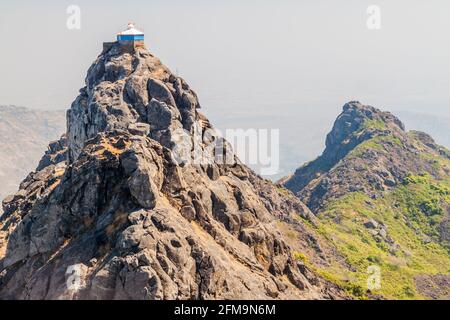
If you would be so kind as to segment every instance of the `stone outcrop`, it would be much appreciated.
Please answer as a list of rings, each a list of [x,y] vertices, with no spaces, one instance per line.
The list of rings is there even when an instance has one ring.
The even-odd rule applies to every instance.
[[[348,265],[342,265],[336,273],[336,268],[324,266],[332,275],[345,274],[344,279],[359,279],[359,286],[351,289],[356,296],[362,297],[369,270],[379,270],[382,278],[380,285],[365,292],[369,299],[385,298],[392,299],[448,299],[450,275],[448,268],[450,261],[449,222],[450,218],[450,170],[449,151],[436,143],[429,135],[422,132],[406,131],[402,123],[390,113],[354,101],[346,104],[327,137],[325,150],[321,156],[299,168],[293,176],[283,179],[282,183],[310,208],[317,218],[317,225],[333,244],[337,252],[331,258],[341,255]]]
[[[287,197],[271,183],[262,179],[241,163],[233,154],[226,141],[216,135],[207,119],[198,112],[200,105],[197,97],[184,80],[176,76],[145,48],[136,48],[135,52],[123,52],[117,43],[105,50],[89,69],[86,82],[67,114],[67,135],[51,145],[36,170],[25,179],[18,192],[3,203],[5,214],[0,217],[0,298],[7,299],[308,299],[338,299],[347,297],[338,286],[318,276],[303,263],[293,258],[292,250],[278,229],[279,221],[294,221],[298,228],[308,233],[296,216],[313,221],[314,217],[306,206],[293,196]],[[190,153],[200,154],[201,161],[182,161]]]
[[[438,168],[431,162],[418,156],[425,149],[432,154],[448,156],[446,150],[435,143],[431,137],[424,133],[416,132],[406,132],[403,123],[390,113],[353,101],[344,105],[343,111],[336,120],[332,129],[326,139],[326,148],[321,156],[297,169],[293,175],[279,181],[287,188],[293,192],[314,211],[318,212],[329,201],[340,197],[350,192],[362,192],[376,198],[383,192],[397,186],[408,174],[415,173],[427,172],[436,177],[446,176],[449,172],[442,172],[447,168]],[[372,142],[376,142],[377,146],[372,147]]]

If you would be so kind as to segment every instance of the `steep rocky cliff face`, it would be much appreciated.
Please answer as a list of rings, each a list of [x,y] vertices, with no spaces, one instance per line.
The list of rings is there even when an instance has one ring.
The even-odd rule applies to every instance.
[[[18,192],[3,202],[5,212],[0,219],[0,298],[25,299],[217,299],[221,298],[264,299],[334,299],[347,297],[340,287],[319,276],[300,259],[296,259],[294,250],[280,225],[295,229],[299,236],[294,242],[295,250],[303,250],[319,261],[325,261],[332,252],[325,246],[319,246],[320,236],[308,228],[306,222],[314,224],[315,218],[302,202],[257,176],[236,158],[225,140],[216,135],[207,119],[198,112],[200,106],[197,97],[184,80],[174,75],[155,57],[144,48],[128,51],[116,44],[100,55],[88,71],[86,82],[67,114],[67,135],[51,145],[37,168],[21,184]]]
[[[349,269],[329,268],[328,272],[364,286],[367,278],[367,268],[373,265],[380,268],[383,284],[375,291],[390,298],[450,298],[449,280],[450,250],[449,240],[450,190],[450,152],[435,143],[429,135],[417,131],[406,132],[402,123],[391,114],[357,102],[349,102],[344,108],[327,137],[325,150],[319,158],[299,168],[294,175],[283,180],[284,185],[295,193],[318,217],[318,229],[328,236],[338,251],[349,264]]]
[[[448,176],[449,172],[447,167],[436,167],[434,162],[424,158],[420,154],[428,153],[441,157],[448,158],[448,151],[434,143],[431,137],[423,133],[406,132],[402,123],[389,112],[384,112],[357,102],[350,102],[343,107],[343,111],[336,120],[333,127],[326,140],[326,148],[321,156],[301,167],[290,177],[282,181],[287,188],[298,194],[313,211],[319,209],[331,198],[338,198],[349,192],[363,192],[375,198],[381,192],[398,185],[409,174],[416,174],[427,172],[436,178]]]

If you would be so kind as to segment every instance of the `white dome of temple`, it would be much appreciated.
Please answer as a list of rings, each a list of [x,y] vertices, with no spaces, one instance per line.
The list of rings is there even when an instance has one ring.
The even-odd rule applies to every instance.
[[[127,29],[117,34],[117,40],[120,41],[143,41],[144,39],[144,33],[134,27],[136,26],[132,23],[128,23]]]
[[[145,34],[141,31],[135,28],[135,27],[134,23],[128,23],[127,29],[119,33],[118,35],[143,35]]]

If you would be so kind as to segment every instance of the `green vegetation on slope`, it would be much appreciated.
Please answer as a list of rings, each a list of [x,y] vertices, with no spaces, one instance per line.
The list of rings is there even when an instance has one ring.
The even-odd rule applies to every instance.
[[[327,172],[314,172],[314,161],[308,170],[300,168],[286,185],[295,189],[300,188],[299,197],[316,212],[318,222],[307,224],[322,235],[322,246],[327,250],[319,250],[325,261],[318,261],[305,249],[298,248],[300,252],[294,252],[294,257],[319,273],[326,278],[341,285],[357,298],[372,298],[376,295],[393,299],[450,298],[450,245],[448,241],[449,234],[450,188],[450,152],[433,141],[432,137],[422,132],[405,132],[399,120],[392,115],[355,102],[345,105],[343,112],[334,125],[324,154],[329,155],[319,161],[329,161]],[[368,286],[368,280],[374,280],[379,270],[381,282],[372,281],[373,286]],[[336,156],[339,161],[334,163]]]
[[[362,156],[366,150],[385,151],[387,152],[386,147],[385,148],[386,143],[390,143],[395,144],[401,147],[403,146],[402,142],[399,138],[394,135],[390,134],[390,135],[381,136],[377,136],[371,139],[365,141],[361,143],[357,146],[350,152],[348,156],[354,158]]]
[[[320,271],[330,279],[349,288],[355,296],[362,297],[367,288],[368,270],[369,266],[379,266],[381,273],[381,289],[372,290],[372,293],[395,299],[419,299],[424,298],[416,289],[414,278],[419,275],[450,274],[450,258],[447,250],[442,243],[438,244],[439,236],[437,226],[443,217],[450,203],[450,181],[437,181],[426,175],[421,176],[409,176],[404,183],[382,197],[374,200],[361,193],[351,193],[329,204],[321,214],[319,231],[333,243],[351,267],[352,271],[344,271],[341,266],[335,265]],[[369,228],[364,224],[374,220],[379,223],[377,228]]]

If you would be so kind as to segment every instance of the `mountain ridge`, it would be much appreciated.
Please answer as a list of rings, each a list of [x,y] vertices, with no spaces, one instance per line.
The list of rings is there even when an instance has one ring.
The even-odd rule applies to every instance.
[[[4,214],[0,216],[0,299],[318,299],[449,298],[449,263],[450,153],[425,133],[405,130],[403,123],[392,114],[355,101],[345,104],[326,140],[326,147],[322,155],[301,167],[291,176],[276,184],[261,178],[238,159],[228,142],[218,135],[207,118],[199,112],[200,106],[198,97],[185,80],[175,75],[145,48],[132,48],[116,43],[105,48],[88,70],[85,84],[67,112],[67,132],[48,146],[37,167],[21,183],[17,192],[3,201]],[[368,270],[379,270],[383,281],[379,287],[369,286]]]
[[[346,104],[327,138],[326,149],[320,157],[299,168],[293,175],[280,181],[311,209],[318,218],[317,229],[329,237],[336,249],[349,264],[349,269],[338,267],[325,267],[326,272],[342,280],[351,278],[363,288],[368,268],[379,268],[385,282],[378,291],[382,296],[399,299],[421,298],[448,299],[450,295],[449,279],[450,249],[448,233],[450,229],[450,152],[442,146],[437,145],[428,134],[416,131],[406,132],[402,123],[391,114],[354,101]]]
[[[448,152],[444,147],[438,146],[429,135],[416,131],[406,132],[403,123],[390,112],[383,112],[370,106],[364,105],[357,101],[353,101],[344,105],[342,113],[336,120],[331,131],[327,136],[325,149],[322,155],[316,159],[302,166],[291,176],[280,180],[283,185],[295,193],[303,192],[302,197],[313,211],[322,205],[304,193],[310,192],[304,188],[311,183],[311,188],[323,197],[322,192],[326,193],[327,186],[332,178],[326,174],[332,169],[341,170],[340,174],[349,176],[340,176],[341,181],[332,181],[333,185],[341,184],[342,190],[332,190],[338,194],[342,191],[362,191],[376,197],[376,190],[382,191],[400,182],[411,172],[418,174],[421,170],[439,176],[432,164],[425,160],[421,161],[415,161],[416,153],[420,152],[419,147],[414,144],[414,140],[425,146],[438,155],[448,157]],[[364,150],[364,143],[375,140],[380,144],[396,154],[390,154],[382,150],[373,150],[370,146]],[[358,181],[361,177],[356,175],[352,177],[346,165],[352,165],[354,171],[366,175],[363,180]],[[339,162],[348,160],[349,152],[355,152],[358,147],[363,150],[355,156],[346,164]],[[368,171],[361,167],[364,162],[370,163]],[[351,182],[356,186],[342,186],[344,181]],[[444,171],[443,175],[448,175],[448,171]],[[449,170],[445,166],[442,170]]]
[[[5,211],[0,220],[0,297],[11,299],[270,299],[276,298],[341,299],[350,297],[340,286],[322,277],[294,257],[290,248],[276,226],[279,220],[292,221],[298,215],[314,220],[308,208],[294,197],[288,198],[271,183],[262,179],[240,162],[223,139],[215,135],[208,120],[196,110],[200,107],[197,97],[184,80],[176,76],[145,48],[126,49],[117,42],[100,55],[88,70],[86,82],[67,114],[67,134],[51,146],[36,171],[31,173],[22,183],[18,192],[3,202]],[[183,156],[195,150],[205,162],[179,162],[174,154]],[[297,228],[307,230],[302,221],[296,221]],[[307,233],[302,238],[315,239],[314,234]],[[179,151],[180,140],[188,145]],[[212,143],[222,150],[207,148]],[[296,245],[307,246],[303,241]]]

